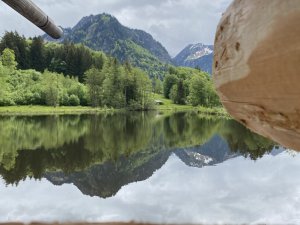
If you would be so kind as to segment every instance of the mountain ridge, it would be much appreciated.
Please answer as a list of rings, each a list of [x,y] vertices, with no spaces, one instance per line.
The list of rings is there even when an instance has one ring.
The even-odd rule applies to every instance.
[[[206,45],[202,43],[199,43],[195,44],[190,44],[188,45],[180,52],[173,58],[173,62],[176,66],[180,66],[196,68],[202,69],[201,70],[209,73],[212,74],[212,66],[213,62],[214,46],[212,45]]]
[[[135,66],[139,67],[145,71],[147,71],[151,77],[157,76],[162,74],[162,71],[166,71],[166,67],[165,64],[171,64],[172,60],[168,52],[161,43],[156,40],[148,33],[142,30],[129,28],[123,25],[113,16],[104,12],[103,14],[92,15],[84,17],[72,28],[63,28],[64,33],[64,37],[57,42],[71,42],[75,44],[81,43],[94,50],[100,50],[107,54],[117,58],[120,62],[130,61]],[[45,34],[42,38],[47,41],[56,41]]]
[[[154,39],[152,35],[142,30],[127,27],[121,24],[116,17],[106,13],[84,16],[76,25],[71,28],[63,28],[64,38],[60,39],[58,42],[62,43],[66,41],[77,44],[81,43],[94,50],[102,51],[107,54],[116,58],[122,62],[128,61],[145,71],[152,77],[157,77],[162,78],[162,75],[167,71],[168,65],[184,66],[186,67],[199,68],[206,72],[211,73],[213,49],[213,45],[195,44],[191,44],[181,51],[176,57],[172,58],[164,46],[158,41]],[[57,41],[44,34],[43,39],[49,42]]]
[[[61,172],[48,172],[43,176],[54,185],[73,184],[84,194],[92,197],[97,196],[103,198],[108,198],[117,194],[122,187],[134,182],[144,181],[153,175],[155,171],[160,170],[167,161],[171,154],[175,154],[186,166],[199,168],[216,165],[233,158],[240,156],[242,154],[231,152],[230,147],[224,139],[217,135],[215,135],[206,143],[201,146],[187,147],[188,148],[165,149],[157,152],[152,149],[149,151],[155,153],[150,157],[145,156],[143,153],[138,153],[128,158],[124,157],[120,158],[118,162],[107,162],[95,165],[81,172],[75,172],[68,174]],[[138,165],[137,167],[133,167],[133,165]],[[144,162],[140,164],[136,162]]]

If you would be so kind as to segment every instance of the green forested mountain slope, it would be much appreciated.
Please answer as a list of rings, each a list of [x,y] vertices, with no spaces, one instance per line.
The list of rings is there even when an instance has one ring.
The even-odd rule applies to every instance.
[[[82,18],[77,25],[72,28],[64,29],[65,36],[60,42],[67,41],[77,43],[81,43],[95,50],[100,50],[110,55],[115,57],[122,62],[129,61],[135,65],[148,72],[151,77],[157,76],[161,76],[166,67],[165,64],[171,63],[171,58],[166,49],[149,34],[143,31],[135,29],[131,29],[122,25],[115,17],[107,14],[100,14],[98,15],[92,15]],[[53,41],[49,36],[44,36],[44,40]]]

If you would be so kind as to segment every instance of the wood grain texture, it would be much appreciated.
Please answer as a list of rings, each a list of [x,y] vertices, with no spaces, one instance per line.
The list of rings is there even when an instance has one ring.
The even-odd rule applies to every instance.
[[[252,130],[279,143],[286,147],[300,151],[300,0],[235,0],[223,15],[217,30],[215,41],[215,52],[213,73],[215,85],[225,107],[232,116]]]

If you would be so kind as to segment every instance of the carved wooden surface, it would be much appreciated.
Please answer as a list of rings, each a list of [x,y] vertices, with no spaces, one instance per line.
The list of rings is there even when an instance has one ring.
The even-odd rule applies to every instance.
[[[235,0],[223,15],[218,27],[215,40],[215,52],[213,73],[215,85],[220,96],[223,104],[232,116],[252,130],[281,144],[286,147],[300,150],[300,0]]]
[[[19,13],[29,20],[52,37],[57,39],[61,37],[62,35],[62,30],[54,24],[54,22],[37,6],[30,0],[1,0],[4,2]]]

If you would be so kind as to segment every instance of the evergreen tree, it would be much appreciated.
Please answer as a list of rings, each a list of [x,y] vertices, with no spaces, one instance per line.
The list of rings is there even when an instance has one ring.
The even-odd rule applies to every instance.
[[[67,50],[66,55],[65,61],[67,66],[66,74],[74,76],[79,74],[80,60],[78,57],[77,51],[74,45],[75,44],[69,44],[71,45],[66,45]]]
[[[125,106],[124,103],[124,89],[123,91],[124,83],[123,84],[124,73],[120,65],[116,58],[111,58],[113,59],[109,59],[106,68],[104,66],[103,73],[104,71],[106,77],[103,85],[104,93],[104,104],[115,108],[121,108]]]
[[[136,68],[134,71],[134,79],[136,83],[135,87],[137,88],[136,93],[135,91],[136,95],[133,100],[132,98],[132,103],[136,104],[135,107],[135,109],[142,110],[147,110],[153,108],[153,101],[150,96],[152,87],[151,85],[151,81],[147,75],[141,70]]]
[[[60,73],[66,74],[67,68],[67,64],[66,62],[59,59],[53,58],[52,59],[49,65],[49,71]]]
[[[45,70],[46,67],[45,62],[45,52],[43,43],[43,39],[40,37],[36,37],[34,38],[33,39],[30,48],[30,54],[31,68],[41,72]]]
[[[100,70],[102,70],[104,65],[105,59],[104,55],[100,52],[94,52],[92,56],[92,62],[93,60],[92,64],[94,67]]]
[[[0,45],[0,52],[1,52],[6,48],[12,49],[15,52],[16,60],[18,64],[18,68],[21,69],[26,69],[30,68],[30,62],[28,48],[28,44],[26,39],[24,36],[20,36],[17,32],[6,32],[1,40]]]
[[[78,46],[76,50],[77,50],[76,55],[77,59],[77,63],[78,67],[77,68],[77,72],[79,79],[80,83],[81,82],[84,80],[83,76],[85,72],[93,66],[101,71],[102,67],[100,65],[94,66],[96,65],[93,65],[93,57],[89,49],[88,49],[81,44],[81,45]]]
[[[86,72],[85,75],[85,82],[88,88],[88,93],[91,105],[94,107],[98,107],[103,105],[103,88],[102,88],[105,77],[101,71],[95,68],[92,68]]]
[[[124,78],[123,82],[124,90],[124,103],[126,107],[130,104],[130,100],[134,98],[135,94],[135,89],[134,84],[135,84],[133,75],[133,71],[131,66],[129,62],[127,60],[124,65]]]

